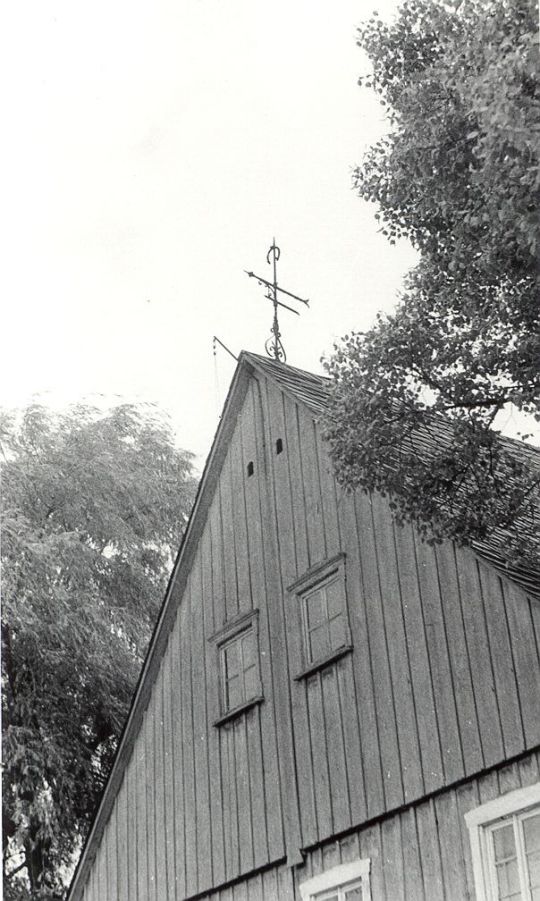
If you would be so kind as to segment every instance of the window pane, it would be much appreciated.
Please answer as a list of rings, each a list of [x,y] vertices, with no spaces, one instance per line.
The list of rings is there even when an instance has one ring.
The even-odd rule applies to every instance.
[[[255,697],[258,693],[259,689],[257,667],[253,666],[244,671],[244,695],[245,701]]]
[[[516,847],[513,823],[508,823],[493,830],[492,835],[497,884],[498,888],[497,897],[500,901],[518,901],[521,897],[519,872],[518,868]]]
[[[236,640],[225,646],[223,650],[225,665],[225,678],[229,679],[234,676],[239,674],[239,652],[238,641]]]
[[[310,661],[313,662],[326,656],[330,651],[328,625],[325,623],[310,633],[309,639],[310,643],[309,651],[310,655]]]
[[[493,830],[493,840],[495,859],[496,862],[502,861],[516,857],[515,843],[513,826],[511,823]]]
[[[527,868],[528,886],[532,891],[533,899],[536,897],[540,898],[540,813],[536,813],[528,816],[526,814],[521,821]]]
[[[338,576],[326,585],[326,589],[328,608],[329,619],[336,614],[342,613],[344,606],[344,598],[343,583]]]
[[[498,898],[502,901],[509,901],[514,898],[519,899],[521,898],[519,875],[518,871],[517,858],[510,861],[496,865],[498,892]]]
[[[306,620],[308,631],[310,631],[324,622],[325,616],[325,608],[323,594],[321,590],[317,590],[305,598]]]
[[[243,702],[244,698],[243,696],[242,683],[240,676],[235,676],[226,682],[226,706],[227,710],[231,710]]]
[[[359,885],[351,889],[345,890],[345,901],[362,901],[363,893],[361,885]]]
[[[330,645],[332,650],[342,647],[345,643],[344,619],[342,615],[339,615],[330,622]]]
[[[529,881],[529,885],[531,889],[540,889],[540,850],[527,854],[527,866]]]
[[[255,636],[253,630],[251,629],[241,637],[242,644],[243,666],[244,670],[255,664]]]
[[[524,839],[525,849],[527,853],[534,851],[540,851],[540,813],[525,817],[522,820]]]

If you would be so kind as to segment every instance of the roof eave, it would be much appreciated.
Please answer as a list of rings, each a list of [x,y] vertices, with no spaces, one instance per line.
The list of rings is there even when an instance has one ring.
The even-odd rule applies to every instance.
[[[176,615],[183,588],[189,574],[190,564],[203,528],[210,503],[245,394],[254,369],[248,353],[242,351],[230,386],[216,432],[203,471],[190,517],[171,573],[158,619],[151,638],[143,666],[135,690],[127,719],[120,738],[115,758],[89,833],[68,891],[67,901],[77,901],[81,898],[87,874],[91,867],[117,794],[150,697],[151,691]]]

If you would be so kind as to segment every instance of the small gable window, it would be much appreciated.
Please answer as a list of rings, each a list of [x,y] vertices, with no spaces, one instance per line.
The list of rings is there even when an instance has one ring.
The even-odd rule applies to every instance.
[[[257,610],[229,624],[211,640],[216,644],[219,681],[219,717],[216,724],[220,724],[262,700],[262,691],[260,675]]]
[[[340,555],[309,571],[289,589],[297,602],[302,642],[302,671],[299,678],[333,661],[352,648],[347,614],[344,555]]]
[[[370,859],[359,859],[332,868],[300,884],[300,892],[302,901],[371,901],[370,878]]]

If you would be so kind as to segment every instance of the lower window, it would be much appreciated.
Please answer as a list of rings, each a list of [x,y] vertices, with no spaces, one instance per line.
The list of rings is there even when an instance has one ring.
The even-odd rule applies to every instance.
[[[371,896],[369,880],[370,864],[370,859],[361,859],[334,867],[300,884],[300,890],[302,901],[371,901]]]
[[[471,811],[465,817],[470,834],[477,901],[540,901],[540,782],[538,784],[506,794]]]

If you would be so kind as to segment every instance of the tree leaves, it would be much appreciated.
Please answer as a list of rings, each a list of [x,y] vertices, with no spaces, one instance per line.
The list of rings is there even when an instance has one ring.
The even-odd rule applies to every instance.
[[[81,404],[59,415],[34,404],[17,416],[1,414],[0,428],[3,456],[3,599],[4,811],[7,883],[15,898],[29,887],[33,898],[48,898],[63,885],[61,875],[71,865],[74,852],[83,839],[113,758],[169,570],[195,494],[191,455],[176,448],[167,423],[151,408],[123,405],[104,413]],[[8,874],[23,865],[11,881]]]
[[[540,414],[540,321],[538,309],[538,134],[540,121],[537,91],[538,52],[535,7],[529,0],[465,0],[456,5],[437,0],[407,0],[391,26],[374,17],[359,30],[359,42],[374,64],[370,82],[387,107],[393,131],[370,150],[354,176],[360,197],[377,204],[383,231],[391,241],[406,237],[420,250],[421,263],[410,275],[396,313],[379,319],[369,333],[348,337],[327,364],[335,385],[328,434],[338,475],[343,484],[389,492],[398,519],[412,519],[426,536],[437,541],[447,535],[464,544],[504,530],[506,553],[538,562],[537,537],[522,525],[532,521],[538,497],[538,477],[531,454],[527,459],[499,440],[494,426],[501,411],[511,404],[526,414]]]

